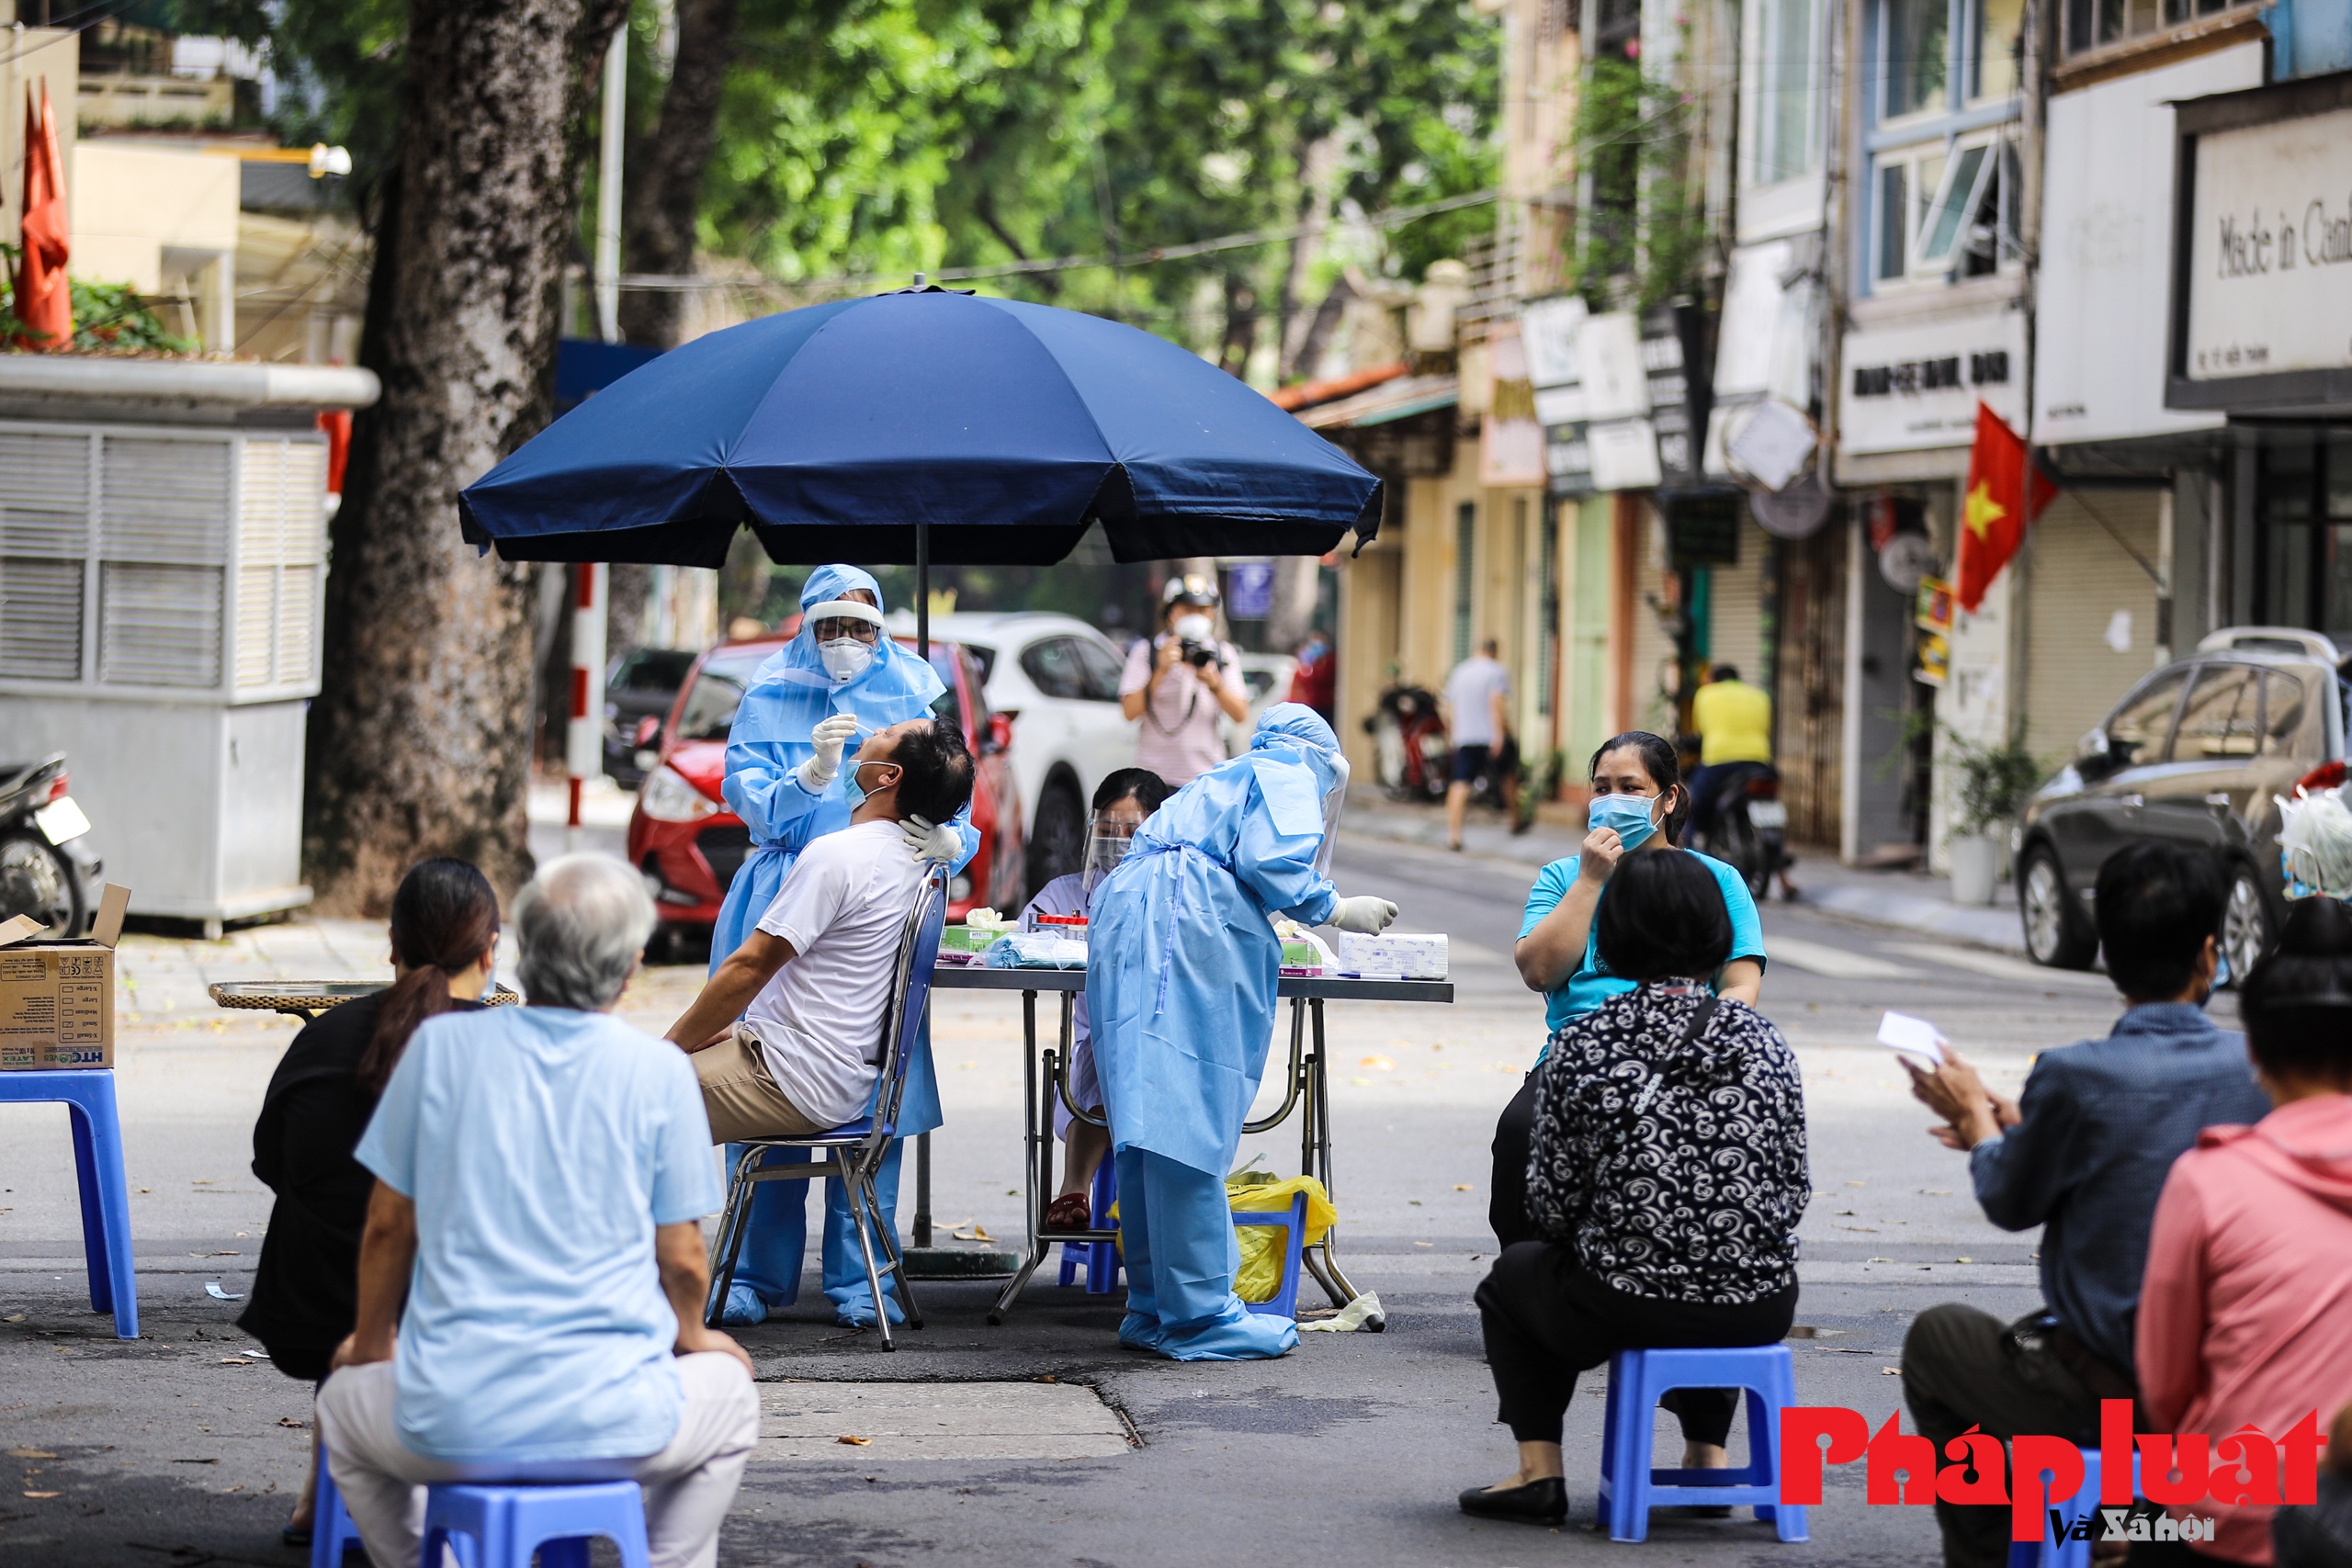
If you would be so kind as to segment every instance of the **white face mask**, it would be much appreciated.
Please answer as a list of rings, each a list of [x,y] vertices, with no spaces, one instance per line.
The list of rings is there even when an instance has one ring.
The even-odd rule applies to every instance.
[[[874,661],[874,649],[867,644],[854,637],[842,637],[820,645],[819,651],[822,665],[837,684],[850,682],[865,672]]]
[[[1213,635],[1214,626],[1210,618],[1203,615],[1192,615],[1180,617],[1174,622],[1172,631],[1181,639],[1204,643]]]

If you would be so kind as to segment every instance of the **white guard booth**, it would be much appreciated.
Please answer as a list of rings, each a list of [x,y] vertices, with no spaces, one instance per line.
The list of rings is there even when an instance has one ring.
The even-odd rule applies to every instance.
[[[73,795],[89,817],[107,878],[130,888],[132,913],[195,919],[216,937],[223,921],[294,908],[311,900],[299,873],[306,709],[319,688],[328,456],[317,412],[373,403],[379,381],[365,369],[212,361],[153,361],[19,354],[0,355],[0,761],[67,752]]]

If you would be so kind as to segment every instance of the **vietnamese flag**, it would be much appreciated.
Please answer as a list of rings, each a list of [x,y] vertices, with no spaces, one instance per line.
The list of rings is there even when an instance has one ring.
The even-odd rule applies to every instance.
[[[24,328],[16,340],[21,346],[47,350],[70,347],[74,331],[69,284],[65,269],[69,252],[62,164],[54,119],[44,83],[37,104],[28,86],[24,143],[25,162],[20,261],[14,285],[14,313]]]
[[[1980,401],[1958,536],[1954,592],[1961,610],[1973,613],[1989,586],[2019,548],[2027,528],[2058,493],[2058,489],[2030,460],[2026,443],[1987,406]]]

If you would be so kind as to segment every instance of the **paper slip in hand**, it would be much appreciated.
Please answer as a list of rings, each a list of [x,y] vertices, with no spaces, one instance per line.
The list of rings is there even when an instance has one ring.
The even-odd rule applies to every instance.
[[[1940,1066],[1945,1059],[1942,1048],[1948,1042],[1937,1028],[1928,1021],[1890,1010],[1883,1015],[1876,1037],[1878,1043],[1901,1054],[1923,1057],[1930,1066]]]

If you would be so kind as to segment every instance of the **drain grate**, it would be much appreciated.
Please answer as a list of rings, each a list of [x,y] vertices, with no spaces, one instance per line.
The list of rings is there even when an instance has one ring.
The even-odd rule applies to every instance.
[[[1115,1456],[1130,1451],[1126,1427],[1092,1390],[1079,1384],[1026,1382],[792,1382],[761,1385],[761,1440],[752,1463],[836,1460],[856,1464],[899,1461],[1076,1459]],[[843,1443],[844,1437],[865,1438],[864,1443]]]

